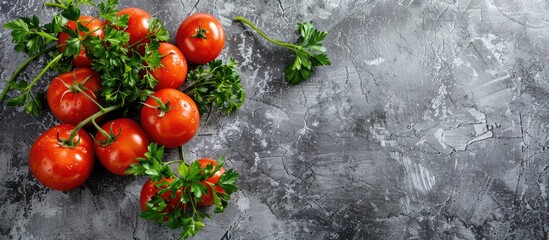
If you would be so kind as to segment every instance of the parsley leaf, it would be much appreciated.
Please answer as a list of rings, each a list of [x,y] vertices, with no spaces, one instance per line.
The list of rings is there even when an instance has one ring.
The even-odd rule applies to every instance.
[[[276,45],[290,49],[295,53],[295,58],[294,62],[286,66],[284,70],[285,78],[286,81],[292,84],[298,84],[310,78],[311,75],[315,68],[321,66],[326,66],[331,64],[329,57],[325,54],[326,50],[322,43],[328,32],[316,30],[311,22],[297,23],[297,31],[299,38],[295,44],[288,43],[272,39],[256,26],[247,19],[238,15],[234,20],[242,22],[246,24],[256,31],[260,35],[268,41]]]
[[[184,90],[197,104],[201,113],[207,113],[214,107],[223,113],[228,114],[241,107],[245,99],[245,93],[243,89],[237,67],[237,62],[231,57],[225,65],[221,60],[215,60],[207,64],[198,66],[195,70],[189,71],[187,81],[193,84]]]
[[[40,19],[34,14],[32,18],[24,17],[9,22],[3,25],[5,28],[11,30],[12,42],[16,44],[15,50],[19,52],[25,52],[30,56],[38,53],[47,48],[49,44],[57,40],[55,36],[58,32],[49,32],[45,27],[40,25]],[[49,28],[55,30],[61,29],[60,28],[62,21],[49,23]]]
[[[164,148],[155,143],[151,143],[148,148],[145,158],[139,158],[138,163],[130,166],[125,173],[136,175],[148,175],[151,182],[155,182],[155,186],[158,190],[156,194],[147,202],[146,209],[139,215],[143,218],[153,220],[159,223],[167,221],[167,226],[172,229],[181,227],[182,231],[180,237],[184,238],[195,236],[205,225],[202,220],[211,216],[197,205],[205,195],[211,194],[215,205],[214,213],[222,213],[227,206],[232,194],[237,191],[236,182],[238,177],[238,173],[232,169],[226,170],[220,177],[219,181],[215,184],[205,181],[207,179],[215,175],[223,166],[225,161],[224,157],[219,158],[215,167],[211,164],[204,167],[197,161],[187,164],[182,160],[163,162]],[[176,173],[172,171],[170,164],[178,164]]]

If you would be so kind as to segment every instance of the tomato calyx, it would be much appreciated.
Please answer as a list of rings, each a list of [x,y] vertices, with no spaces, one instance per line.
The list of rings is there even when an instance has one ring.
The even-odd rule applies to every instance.
[[[118,133],[114,134],[113,124],[115,123],[111,123],[109,130],[109,132],[107,132],[97,125],[96,121],[92,121],[98,132],[104,136],[106,140],[100,140],[94,139],[94,142],[98,144],[100,147],[105,148],[113,144],[119,137],[122,133],[122,128],[120,125]]]
[[[158,106],[154,106],[146,103],[143,103],[144,106],[149,107],[155,109],[157,109],[159,112],[157,116],[160,118],[162,118],[168,112],[172,109],[172,106],[170,106],[170,101],[168,101],[165,103],[163,103],[161,99],[155,96],[151,96],[153,95],[149,96],[156,102]]]
[[[90,96],[84,91],[89,90],[88,88],[84,86],[93,76],[94,75],[88,75],[83,81],[79,82],[76,76],[76,72],[74,70],[73,72],[73,83],[69,84],[63,81],[61,81],[64,86],[68,88],[67,89],[64,93],[63,95],[66,93],[70,92],[75,93],[80,93],[82,94],[93,102],[101,108],[101,106]]]
[[[75,142],[75,139],[73,139],[77,136],[72,137],[73,138],[69,137],[68,139],[64,139],[60,137],[60,133],[61,132],[57,131],[56,136],[59,146],[67,148],[75,148],[77,147],[81,140],[79,137]],[[77,133],[79,131],[76,128],[72,131]],[[72,136],[72,132],[71,135]]]
[[[207,39],[206,33],[207,34],[208,32],[209,31],[201,27],[201,24],[199,24],[195,31],[196,31],[194,35],[190,36],[194,38]]]

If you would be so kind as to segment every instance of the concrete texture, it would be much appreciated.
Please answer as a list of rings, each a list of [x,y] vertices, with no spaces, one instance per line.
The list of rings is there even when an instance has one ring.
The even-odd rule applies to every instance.
[[[214,114],[202,124],[199,134],[187,147],[187,158],[227,156],[229,165],[241,173],[240,188],[225,213],[205,221],[207,226],[195,239],[548,239],[549,145],[549,67],[547,63],[549,51],[549,2],[539,0],[337,0],[151,1],[122,1],[122,7],[134,6],[146,9],[166,23],[168,29],[174,32],[187,14],[198,11],[212,13],[220,19],[227,32],[227,44],[220,58],[235,57],[240,63],[241,76],[248,97],[241,110],[227,116]],[[52,191],[39,184],[29,172],[27,157],[30,146],[39,134],[57,122],[49,112],[33,119],[17,109],[3,107],[0,117],[0,233],[5,239],[168,239],[177,237],[179,232],[138,218],[138,195],[145,178],[113,176],[98,166],[85,186],[69,192]],[[325,42],[333,66],[319,68],[308,82],[293,87],[283,82],[282,68],[293,58],[289,52],[268,43],[240,24],[230,21],[236,15],[246,16],[275,38],[293,42],[296,22],[312,20],[318,28],[330,32]],[[52,11],[41,6],[43,1],[0,1],[1,23],[23,15],[37,14],[42,18],[51,17]],[[14,52],[9,32],[0,28],[0,90],[24,56]],[[38,62],[22,76],[32,79],[43,62]]]

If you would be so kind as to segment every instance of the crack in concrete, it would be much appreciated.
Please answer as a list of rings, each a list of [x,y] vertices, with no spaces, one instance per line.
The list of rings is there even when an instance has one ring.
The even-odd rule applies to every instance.
[[[197,10],[197,7],[200,1],[201,0],[197,0],[187,15],[187,17],[191,15],[194,10]],[[181,3],[184,7],[184,3],[183,0],[180,0]]]

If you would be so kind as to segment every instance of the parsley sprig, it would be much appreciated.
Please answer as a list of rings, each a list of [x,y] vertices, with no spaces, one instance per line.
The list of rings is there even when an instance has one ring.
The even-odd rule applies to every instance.
[[[236,59],[230,58],[226,64],[223,64],[222,60],[215,60],[207,64],[198,66],[195,70],[190,71],[186,80],[192,84],[183,91],[191,96],[198,106],[201,113],[205,113],[210,112],[212,108],[216,108],[223,113],[228,114],[241,107],[245,99],[245,94],[238,71]]]
[[[52,69],[63,72],[72,68],[71,60],[79,54],[83,47],[86,51],[86,56],[92,60],[92,69],[101,74],[102,86],[100,93],[100,100],[107,106],[122,105],[145,100],[151,93],[157,82],[148,70],[157,68],[162,66],[161,61],[162,57],[158,51],[159,42],[168,41],[170,37],[162,22],[155,18],[150,19],[150,29],[146,37],[151,42],[143,46],[137,46],[129,45],[129,34],[124,31],[128,23],[128,15],[117,15],[119,0],[106,0],[95,6],[91,0],[57,0],[45,3],[46,6],[59,8],[60,12],[54,15],[51,22],[44,24],[35,16],[31,18],[23,17],[7,23],[3,26],[12,31],[12,41],[15,45],[15,50],[26,53],[30,56],[14,73],[0,95],[0,103],[11,88],[21,93],[17,96],[10,99],[7,105],[14,106],[24,106],[27,113],[34,115],[39,115],[42,105],[40,97],[33,93],[32,88],[48,70]],[[80,5],[90,5],[99,8],[99,15],[106,23],[102,29],[105,37],[92,36],[87,27],[78,21],[81,15]],[[30,62],[49,52],[51,58],[48,63],[36,77],[29,83],[17,80],[20,73]],[[63,46],[56,44],[57,36],[62,31],[70,36]],[[77,22],[77,28],[73,30],[64,25],[70,20]]]
[[[218,159],[216,167],[210,164],[203,168],[197,160],[188,165],[184,160],[179,160],[163,162],[164,148],[155,143],[151,143],[148,148],[145,158],[138,158],[138,163],[130,166],[126,171],[126,173],[138,176],[147,174],[158,189],[158,193],[147,202],[147,209],[140,214],[141,218],[153,220],[159,223],[161,223],[167,219],[167,226],[172,229],[179,228],[183,229],[180,238],[187,238],[195,235],[206,225],[202,222],[206,218],[211,218],[210,214],[197,206],[197,203],[201,201],[202,196],[208,194],[208,191],[217,187],[221,188],[224,192],[212,190],[212,195],[215,206],[214,213],[222,213],[227,206],[232,194],[238,190],[235,184],[239,175],[237,172],[231,169],[225,171],[221,176],[219,181],[215,184],[204,181],[211,177],[224,166],[225,161],[224,157]],[[166,211],[168,206],[175,200],[178,204],[170,211]],[[171,166],[172,164],[178,164],[175,172]],[[168,193],[169,198],[163,197]]]
[[[261,30],[246,18],[237,15],[233,20],[242,22],[246,24],[256,31],[260,35],[268,41],[276,45],[290,49],[295,53],[295,59],[293,63],[286,66],[284,72],[286,81],[292,84],[298,84],[310,78],[311,75],[315,68],[319,66],[326,66],[331,64],[330,60],[327,54],[325,54],[326,50],[322,43],[322,42],[327,35],[327,31],[320,31],[313,27],[312,22],[297,23],[297,33],[300,37],[295,44],[288,43],[270,38]]]

